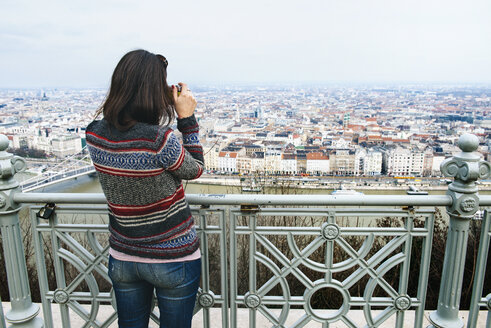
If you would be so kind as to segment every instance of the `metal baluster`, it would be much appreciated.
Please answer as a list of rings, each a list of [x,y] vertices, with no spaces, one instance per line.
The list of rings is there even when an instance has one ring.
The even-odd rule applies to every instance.
[[[5,328],[6,326],[4,315],[2,301],[1,303],[1,298],[0,300],[0,328]]]
[[[441,172],[448,177],[454,177],[454,181],[449,186],[447,193],[453,200],[452,205],[446,207],[450,218],[438,303],[437,310],[430,314],[430,320],[434,327],[463,327],[464,323],[459,317],[459,311],[463,277],[470,221],[478,209],[479,205],[478,189],[475,181],[480,178],[485,180],[491,173],[491,164],[481,160],[479,155],[473,152],[477,149],[479,143],[477,136],[466,134],[460,137],[458,144],[462,152],[452,158],[445,160],[441,165]]]
[[[27,272],[25,255],[23,246],[18,214],[21,206],[13,201],[13,194],[20,192],[18,182],[13,179],[15,173],[25,170],[26,164],[23,159],[6,152],[10,142],[6,136],[0,134],[0,225],[3,242],[4,254],[11,305],[11,309],[5,315],[6,321],[12,325],[9,327],[31,327],[33,328],[44,327],[43,320],[37,316],[40,309],[37,304],[32,303]]]
[[[491,233],[491,214],[486,210],[482,223],[481,228],[480,241],[476,266],[476,273],[474,281],[472,296],[469,311],[469,315],[467,325],[469,327],[476,327],[478,319],[480,307],[482,300],[483,287],[485,279],[488,254],[489,250]],[[488,325],[491,325],[491,293],[486,298],[486,303],[488,311]]]

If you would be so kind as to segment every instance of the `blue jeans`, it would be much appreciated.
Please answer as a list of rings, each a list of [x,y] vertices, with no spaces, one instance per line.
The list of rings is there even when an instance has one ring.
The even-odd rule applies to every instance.
[[[122,261],[109,257],[109,276],[112,281],[117,304],[118,322],[120,328],[148,328],[153,296],[155,288],[160,312],[160,328],[182,328],[191,327],[191,323],[196,296],[200,281],[201,263],[200,259],[192,261],[153,264]]]

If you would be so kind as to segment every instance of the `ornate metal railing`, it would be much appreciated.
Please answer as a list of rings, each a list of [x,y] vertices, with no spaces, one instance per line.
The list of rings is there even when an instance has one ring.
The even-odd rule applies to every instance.
[[[485,214],[481,228],[480,241],[477,259],[476,272],[477,272],[474,284],[473,289],[468,322],[468,327],[477,327],[478,314],[480,309],[488,310],[486,323],[486,327],[491,327],[491,290],[483,291],[483,286],[485,277],[486,267],[491,264],[491,263],[487,263],[488,254],[491,242],[491,212],[487,211]],[[483,294],[484,291],[487,294]],[[490,279],[489,275],[487,278]]]
[[[390,319],[396,327],[402,327],[410,310],[415,328],[423,326],[433,239],[439,207],[446,206],[449,218],[447,240],[437,309],[428,318],[434,327],[464,327],[459,315],[460,299],[470,222],[479,208],[491,206],[491,196],[479,196],[475,181],[490,177],[491,166],[476,155],[477,138],[467,134],[459,140],[461,153],[443,163],[441,167],[445,176],[455,178],[444,196],[402,196],[242,195],[186,195],[195,216],[201,240],[202,260],[202,284],[197,298],[196,311],[202,312],[202,326],[207,327],[238,327],[238,313],[248,312],[248,327],[255,327],[259,320],[268,322],[271,327],[302,327],[312,322],[321,322],[324,328],[335,322],[342,322],[348,327],[384,327]],[[87,327],[108,327],[118,319],[113,306],[105,307],[106,311],[100,311],[101,304],[114,305],[107,269],[108,258],[106,200],[102,194],[73,194],[21,193],[12,175],[25,168],[25,161],[7,153],[8,140],[0,134],[0,223],[11,306],[4,316],[12,327],[68,327],[72,325]],[[488,310],[487,326],[491,325],[491,294],[483,289],[491,235],[490,216],[487,211],[483,217],[468,323],[468,327],[476,327],[479,310]],[[19,222],[19,212],[23,203],[28,205],[42,305],[43,319],[39,314],[40,308],[31,298],[26,261]],[[58,306],[61,322],[53,322],[52,306]],[[219,310],[221,319],[211,320],[212,311]],[[418,277],[410,276],[412,266],[417,267]],[[335,305],[326,300],[326,295],[338,301]],[[158,322],[158,313],[156,309],[151,320]],[[1,310],[0,326],[5,326]],[[76,318],[81,325],[73,324]]]

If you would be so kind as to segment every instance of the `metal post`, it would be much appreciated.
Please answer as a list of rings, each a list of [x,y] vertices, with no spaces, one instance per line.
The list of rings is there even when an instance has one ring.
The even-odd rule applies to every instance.
[[[1,298],[0,301],[0,326],[1,328],[5,328],[6,326],[4,315],[2,301],[1,303]]]
[[[460,328],[465,326],[458,314],[460,305],[461,293],[470,221],[478,209],[479,205],[478,189],[475,181],[480,178],[484,179],[490,176],[491,164],[481,160],[478,154],[474,153],[479,144],[477,136],[466,134],[460,137],[458,144],[462,152],[452,158],[445,160],[440,167],[443,174],[448,177],[454,177],[454,182],[450,184],[447,193],[452,199],[452,205],[447,206],[447,212],[450,218],[445,253],[437,310],[430,314],[431,327]]]
[[[40,328],[44,327],[43,320],[37,316],[40,310],[37,304],[32,303],[27,272],[25,255],[23,246],[18,214],[21,206],[13,201],[13,195],[19,191],[18,184],[13,178],[15,173],[25,170],[26,164],[22,158],[13,155],[6,152],[9,144],[8,138],[4,135],[0,135],[0,225],[4,251],[4,256],[7,274],[8,286],[10,295],[11,309],[4,315],[11,327]]]

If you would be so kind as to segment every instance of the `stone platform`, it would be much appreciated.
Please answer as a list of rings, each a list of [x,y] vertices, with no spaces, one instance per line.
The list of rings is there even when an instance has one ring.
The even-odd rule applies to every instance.
[[[217,307],[210,310],[210,327],[215,328],[223,327],[222,323],[221,312]],[[238,322],[236,328],[245,328],[249,327],[249,317],[248,310],[244,309],[239,309]],[[366,324],[364,317],[363,311],[359,310],[352,310],[349,317],[360,327],[364,327]],[[297,321],[305,312],[302,310],[291,310],[287,321],[285,327],[289,327]],[[256,328],[271,328],[273,326],[262,314],[258,313],[256,321]],[[108,305],[100,305],[98,318],[103,320],[113,313],[113,308]],[[78,316],[71,311],[71,328],[83,327],[85,322]],[[53,305],[53,321],[55,324],[55,328],[61,328],[61,319],[58,306]],[[198,312],[195,316],[193,320],[192,328],[203,328],[203,312]],[[404,327],[414,327],[414,311],[406,311]],[[482,311],[479,316],[478,326],[475,328],[486,327],[486,323],[487,311]],[[379,327],[386,328],[395,327],[395,316],[393,316]],[[322,328],[321,322],[312,321],[303,327],[308,328]],[[329,325],[329,328],[345,328],[348,326],[340,321]],[[460,311],[460,315],[465,325],[467,324],[468,311]],[[423,327],[427,327],[430,324],[427,318],[432,311],[425,311],[425,317]],[[2,302],[4,314],[11,308],[9,302]],[[148,328],[158,328],[157,324],[151,322]],[[113,323],[109,328],[118,328],[117,323]],[[276,314],[280,312],[277,309],[271,311]]]

